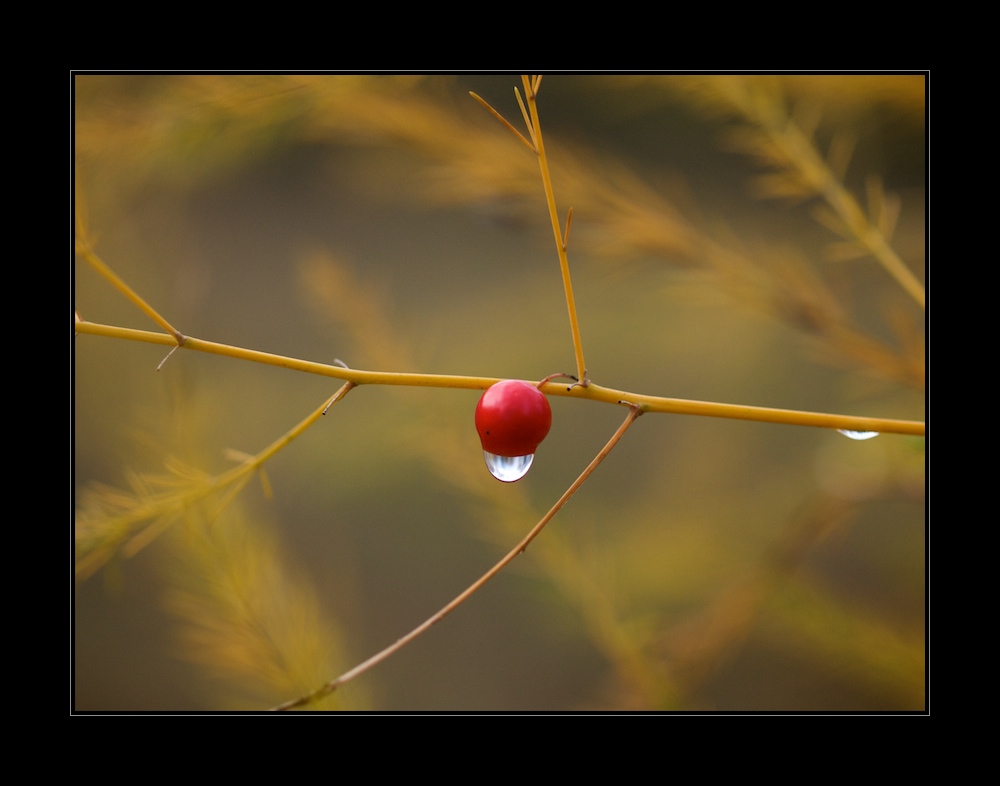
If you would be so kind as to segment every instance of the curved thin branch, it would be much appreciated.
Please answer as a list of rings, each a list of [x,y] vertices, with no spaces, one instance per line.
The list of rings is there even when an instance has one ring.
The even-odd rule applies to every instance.
[[[340,686],[359,676],[386,659],[418,637],[461,605],[527,548],[531,542],[583,484],[614,447],[629,427],[643,412],[641,407],[633,405],[622,424],[608,442],[547,513],[509,553],[474,583],[440,610],[404,636],[375,655],[309,694],[271,708],[275,711],[284,711],[304,706],[333,692]]]

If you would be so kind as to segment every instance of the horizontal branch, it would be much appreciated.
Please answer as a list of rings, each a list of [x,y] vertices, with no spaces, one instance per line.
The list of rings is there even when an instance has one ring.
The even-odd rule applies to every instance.
[[[853,416],[650,396],[600,386],[592,383],[587,387],[549,382],[540,387],[546,395],[561,396],[619,404],[636,404],[645,412],[693,415],[857,431],[868,431],[925,436],[925,422]],[[319,363],[202,340],[188,336],[182,349],[197,351],[256,362],[353,382],[357,385],[371,384],[484,390],[500,380],[490,377],[366,371]],[[105,336],[174,347],[178,343],[171,335],[80,321],[74,324],[77,333]]]

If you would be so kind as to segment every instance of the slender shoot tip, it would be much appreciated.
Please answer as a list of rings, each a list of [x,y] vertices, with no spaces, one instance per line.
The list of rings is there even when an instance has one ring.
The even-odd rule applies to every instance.
[[[573,214],[573,209],[571,206],[568,211],[562,245],[564,253],[568,247],[568,240]]]
[[[475,93],[470,90],[470,95],[476,100],[507,128],[530,150],[537,155],[537,147],[527,139],[515,128],[496,110],[487,102]]]
[[[532,141],[534,153],[538,154],[538,146],[536,132],[534,127],[531,121],[530,116],[523,101],[519,90],[514,86],[515,97],[518,103],[525,123]]]

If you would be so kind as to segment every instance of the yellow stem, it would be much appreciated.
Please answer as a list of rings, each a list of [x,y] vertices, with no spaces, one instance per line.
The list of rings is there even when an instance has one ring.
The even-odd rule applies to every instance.
[[[259,467],[299,436],[329,410],[332,405],[344,397],[357,384],[348,380],[334,395],[297,425],[262,451],[249,459],[242,465],[233,468],[219,477],[219,484],[230,481],[229,475],[236,476],[250,469],[255,469]]]
[[[872,431],[924,436],[925,423],[917,421],[862,417],[651,396],[591,384],[587,386],[548,383],[540,388],[545,395],[563,396],[615,404],[628,403],[637,404],[646,412],[696,415],[857,431]],[[484,390],[500,380],[491,377],[367,371],[308,361],[187,337],[184,349],[241,359],[344,380],[358,385],[371,384]],[[171,346],[175,340],[168,335],[81,321],[75,323],[76,333],[106,336]]]
[[[544,189],[559,259],[570,322],[577,367],[577,374],[583,387],[588,385],[587,374],[582,345],[566,250],[555,201],[553,189],[543,141],[536,101],[536,89],[540,80],[532,83],[525,74],[522,79],[527,98]],[[568,232],[568,218],[567,223],[567,236]]]
[[[138,307],[162,328],[170,333],[173,337],[172,343],[183,346],[186,340],[184,335],[173,327],[150,305],[126,283],[91,250],[86,247],[78,248],[78,253],[101,275],[107,280],[129,300]]]
[[[461,605],[520,554],[524,552],[528,546],[582,485],[614,447],[629,427],[643,413],[640,407],[631,407],[626,419],[604,447],[545,515],[517,545],[493,567],[448,604],[411,631],[367,660],[309,694],[275,707],[274,711],[283,711],[306,705],[335,691],[338,687],[359,676],[404,647],[418,637]]]

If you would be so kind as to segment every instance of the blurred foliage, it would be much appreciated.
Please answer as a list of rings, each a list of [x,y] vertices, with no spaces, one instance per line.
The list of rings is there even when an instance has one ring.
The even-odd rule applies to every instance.
[[[181,534],[171,540],[174,559],[169,566],[165,606],[178,622],[180,652],[226,683],[233,683],[235,696],[231,701],[234,708],[253,709],[278,704],[288,696],[306,694],[336,670],[346,668],[340,634],[329,620],[323,618],[313,586],[290,564],[270,527],[246,514],[236,502],[209,521],[194,508],[188,511]],[[359,706],[356,689],[325,698],[317,708],[343,708],[345,695],[354,697],[354,706]]]
[[[468,585],[531,527],[610,436],[622,413],[586,402],[553,401],[555,424],[527,479],[512,486],[496,483],[482,467],[470,391],[359,388],[267,466],[273,500],[250,484],[238,496],[210,485],[232,468],[223,455],[259,452],[332,394],[331,381],[181,351],[156,374],[160,348],[87,337],[76,338],[76,461],[78,550],[116,556],[101,582],[82,581],[76,596],[76,705],[78,709],[189,709],[266,706],[308,691],[408,631]],[[509,77],[122,76],[75,77],[76,163],[100,255],[183,332],[203,338],[360,368],[538,378],[571,365],[572,348],[536,161],[466,94],[470,88],[515,119]],[[880,710],[924,707],[924,441],[891,436],[856,444],[828,431],[679,417],[644,417],[567,508],[514,565],[445,622],[330,701],[345,708],[494,709],[647,708]],[[806,172],[826,168],[911,272],[924,269],[924,78],[920,77],[545,77],[539,101],[560,209],[575,208],[569,253],[591,378],[644,393],[921,420],[925,369],[924,311],[872,257]],[[75,304],[85,319],[145,328],[149,325],[86,268],[77,267]],[[767,123],[802,134],[812,154],[776,147]],[[121,517],[163,502],[138,535]],[[134,478],[130,492],[113,490],[124,472]]]

